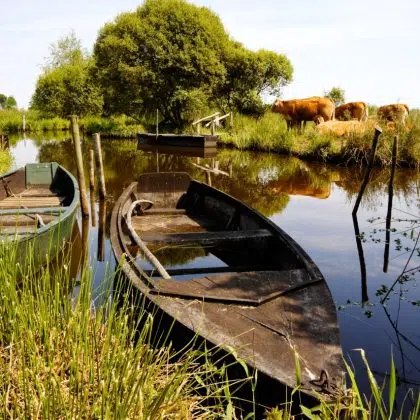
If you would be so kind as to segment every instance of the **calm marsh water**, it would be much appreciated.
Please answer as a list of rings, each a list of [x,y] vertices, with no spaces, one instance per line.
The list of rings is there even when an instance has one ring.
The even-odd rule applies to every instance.
[[[109,195],[104,212],[106,218],[104,247],[98,251],[98,219],[94,228],[90,220],[88,248],[95,272],[95,284],[99,286],[106,270],[115,267],[109,241],[109,219],[114,203],[125,187],[143,172],[186,171],[194,178],[207,182],[254,207],[279,225],[305,249],[319,267],[325,277],[337,307],[340,325],[343,355],[355,365],[361,386],[366,390],[367,381],[359,353],[353,349],[363,348],[377,377],[381,382],[389,369],[392,354],[400,377],[400,396],[410,387],[420,388],[420,241],[416,243],[420,230],[420,179],[418,169],[397,169],[394,185],[388,267],[384,273],[385,235],[390,169],[375,169],[358,213],[358,224],[361,234],[361,248],[358,253],[353,220],[351,213],[363,175],[363,168],[332,166],[269,154],[254,153],[220,149],[214,157],[199,158],[136,150],[136,141],[102,140],[107,191]],[[71,142],[65,139],[65,134],[51,139],[43,137],[25,139],[17,137],[11,139],[11,149],[17,168],[29,162],[57,161],[76,175],[76,166]],[[385,286],[390,287],[405,269],[407,273],[395,287],[385,307],[379,303]],[[88,149],[92,146],[88,139],[84,144],[84,158],[87,166]],[[223,172],[217,175],[203,171],[207,167],[216,167]],[[366,267],[366,274],[362,275],[363,260]],[[96,203],[96,219],[100,216]]]

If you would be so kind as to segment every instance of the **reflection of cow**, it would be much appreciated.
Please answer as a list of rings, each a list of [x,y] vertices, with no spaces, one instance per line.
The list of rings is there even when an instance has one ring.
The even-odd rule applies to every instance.
[[[364,102],[350,102],[340,106],[335,109],[335,118],[342,121],[356,119],[359,121],[366,121],[368,117],[368,105]]]
[[[377,112],[378,118],[383,120],[390,121],[397,123],[404,123],[409,113],[408,105],[404,104],[392,104],[379,107]]]
[[[272,107],[272,111],[283,115],[286,120],[288,129],[289,128],[296,126],[300,128],[302,122],[306,124],[306,121],[315,121],[320,117],[322,117],[324,121],[328,121],[334,118],[334,113],[335,105],[331,99],[323,97],[309,97],[311,98],[288,100],[283,101],[281,100],[276,100]]]

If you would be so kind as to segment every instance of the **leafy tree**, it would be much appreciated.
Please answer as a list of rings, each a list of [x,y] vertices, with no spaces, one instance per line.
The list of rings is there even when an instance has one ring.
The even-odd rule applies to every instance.
[[[256,53],[245,49],[241,44],[235,43],[228,52],[225,59],[225,65],[227,69],[227,75],[224,81],[220,85],[217,95],[219,106],[228,110],[235,109],[246,114],[259,114],[266,109],[261,98],[261,94],[280,95],[281,89],[283,87],[292,80],[293,69],[291,63],[285,56],[266,50],[259,50]]]
[[[7,96],[3,94],[0,94],[0,109],[10,109],[17,108],[17,103],[14,97],[12,96]]]
[[[5,108],[17,108],[17,104],[16,99],[12,96],[10,96],[6,99]]]
[[[291,79],[292,68],[286,57],[267,51],[252,52],[230,39],[217,15],[205,7],[198,7],[181,0],[147,0],[135,12],[121,14],[111,23],[106,24],[101,30],[95,45],[96,73],[104,92],[105,109],[108,113],[119,112],[138,117],[154,115],[157,108],[168,125],[180,128],[196,117],[217,106],[228,109],[249,107],[249,99],[262,105],[260,93],[278,89]]]
[[[7,96],[3,94],[0,94],[0,109],[4,109],[5,107],[6,102],[7,100]]]
[[[92,76],[91,71],[93,60],[82,50],[80,41],[75,38],[74,33],[61,39],[51,46],[51,55],[46,61],[43,72],[38,78],[35,91],[32,98],[31,107],[50,117],[57,116],[65,118],[72,114],[76,114],[81,116],[89,114],[100,114],[102,110],[103,100],[99,87]]]
[[[71,31],[67,36],[60,38],[57,42],[50,45],[50,56],[45,58],[45,62],[44,69],[55,69],[67,65],[82,65],[88,56],[87,52],[82,47],[81,41],[75,35],[74,31]]]
[[[334,102],[336,106],[337,106],[341,105],[345,103],[345,94],[344,90],[338,87],[334,87],[329,91],[324,91],[324,96],[331,98]]]

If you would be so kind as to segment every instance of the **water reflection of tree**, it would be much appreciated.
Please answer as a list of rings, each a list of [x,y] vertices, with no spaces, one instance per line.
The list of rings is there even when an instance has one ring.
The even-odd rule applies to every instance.
[[[212,165],[213,159],[218,161],[220,169],[233,175],[231,177],[211,174],[213,185],[245,202],[268,216],[281,212],[287,205],[290,194],[310,195],[321,198],[328,197],[333,182],[345,190],[350,201],[357,193],[363,174],[362,168],[340,168],[326,164],[306,163],[296,158],[282,156],[275,154],[246,152],[228,149],[220,149],[216,158],[200,158],[200,166]],[[110,203],[108,210],[112,209],[112,204],[130,182],[135,181],[140,173],[149,172],[184,171],[189,173],[192,178],[206,182],[206,173],[191,163],[197,163],[197,158],[150,152],[138,151],[136,141],[106,139],[102,143],[105,176]],[[58,142],[41,142],[39,150],[39,161],[57,161],[74,173],[76,173],[72,141],[67,140]],[[374,169],[372,179],[365,193],[364,206],[374,207],[386,189],[389,178],[389,170]],[[396,196],[415,197],[414,187],[420,189],[417,171],[412,170],[397,171],[394,182],[394,192]],[[88,149],[93,147],[91,141],[88,137],[82,144],[83,156],[88,157]],[[85,168],[87,171],[87,159],[85,159]]]
[[[377,204],[381,202],[381,197],[386,194],[390,177],[390,168],[374,168],[371,177],[369,184],[367,186],[363,196],[363,207],[373,210],[377,209]],[[418,196],[418,192],[420,188],[420,180],[417,170],[407,169],[396,171],[393,183],[393,190],[395,199],[403,199],[408,203],[412,197]],[[359,191],[364,175],[364,169],[361,167],[350,167],[342,169],[340,180],[335,183],[346,192],[349,201],[355,199]]]
[[[159,245],[155,246],[149,247],[159,260],[165,267],[169,266],[185,264],[197,258],[204,257],[209,253],[204,247],[200,246],[160,246]]]

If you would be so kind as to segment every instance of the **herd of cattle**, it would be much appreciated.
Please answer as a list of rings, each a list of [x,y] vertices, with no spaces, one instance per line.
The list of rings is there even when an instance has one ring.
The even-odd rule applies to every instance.
[[[317,129],[322,132],[333,132],[339,135],[344,135],[356,131],[363,131],[366,127],[366,123],[368,120],[368,105],[364,102],[350,102],[337,107],[331,99],[326,97],[309,97],[311,98],[287,100],[276,100],[272,107],[272,111],[280,114],[286,119],[288,129],[295,127],[300,130],[308,121],[312,121],[317,125]],[[392,104],[379,107],[377,111],[377,118],[390,124],[404,123],[409,113],[409,107],[405,104]]]

